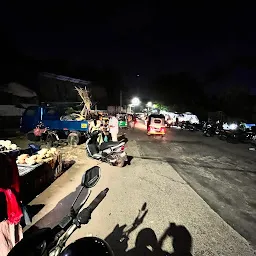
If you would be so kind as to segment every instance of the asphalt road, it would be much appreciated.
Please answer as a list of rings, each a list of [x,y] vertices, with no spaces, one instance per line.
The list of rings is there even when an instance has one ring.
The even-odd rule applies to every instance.
[[[254,255],[254,251],[248,241],[255,246],[255,239],[253,235],[255,231],[255,197],[255,176],[253,168],[255,161],[255,152],[249,151],[247,145],[231,145],[213,138],[206,138],[197,133],[192,133],[184,131],[170,130],[164,138],[147,136],[143,125],[139,124],[139,128],[127,132],[128,141],[127,153],[133,157],[131,164],[123,168],[118,168],[86,158],[83,145],[73,149],[72,156],[77,162],[47,189],[30,203],[33,205],[43,204],[44,208],[36,215],[33,221],[40,227],[53,226],[66,214],[85,170],[98,163],[101,168],[102,176],[99,182],[93,189],[88,204],[101,191],[107,187],[109,191],[106,197],[93,213],[90,223],[75,232],[68,241],[68,244],[84,236],[93,235],[107,240],[117,255],[144,255],[145,249],[150,247],[154,249],[167,229],[172,239],[165,239],[162,247],[165,251],[178,253],[179,248],[186,248],[186,253],[191,249],[193,256],[214,255]],[[170,227],[170,223],[175,223],[177,227]],[[127,235],[123,242],[121,242],[123,234]],[[144,205],[144,210],[139,211]],[[161,255],[158,251],[155,255]]]
[[[139,132],[131,134],[139,146],[142,159],[148,159],[157,161],[161,160],[166,162],[172,166],[209,205],[215,211],[230,225],[251,243],[255,248],[256,246],[256,169],[256,151],[249,151],[250,144],[230,144],[225,141],[221,141],[216,137],[212,138],[204,137],[201,132],[192,132],[172,128],[167,131],[167,135],[163,138],[155,136],[149,137]]]

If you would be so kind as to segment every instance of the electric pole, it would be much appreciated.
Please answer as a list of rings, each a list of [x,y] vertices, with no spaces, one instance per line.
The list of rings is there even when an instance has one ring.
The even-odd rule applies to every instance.
[[[120,107],[122,111],[122,91],[120,91]]]

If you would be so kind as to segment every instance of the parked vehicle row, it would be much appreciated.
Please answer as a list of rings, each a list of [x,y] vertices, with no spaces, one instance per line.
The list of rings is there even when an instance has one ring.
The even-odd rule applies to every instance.
[[[203,128],[203,134],[204,136],[209,137],[218,136],[220,140],[226,140],[227,142],[234,143],[240,143],[238,142],[245,143],[256,143],[256,126],[252,126],[251,128],[242,128],[235,124],[228,129],[226,129],[221,125],[217,124],[205,123],[204,127]]]

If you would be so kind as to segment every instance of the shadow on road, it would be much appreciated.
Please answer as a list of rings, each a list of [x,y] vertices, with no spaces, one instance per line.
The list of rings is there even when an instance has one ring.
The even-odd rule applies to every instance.
[[[181,165],[197,167],[201,168],[217,169],[221,170],[237,172],[254,173],[255,175],[256,171],[252,171],[241,169],[228,168],[218,167],[210,165],[201,165],[203,164],[197,165],[191,164],[187,162],[181,161],[174,158],[166,157],[158,157],[140,156],[141,157],[134,156],[134,158],[150,160],[157,161],[162,161],[166,162],[170,164],[174,164]]]
[[[27,221],[31,222],[34,216],[40,212],[45,205],[43,204],[37,204],[35,205],[26,205],[25,208],[26,212],[23,211],[23,218],[22,216],[21,221],[21,226],[24,228],[25,227],[27,222],[25,221]],[[24,216],[26,214],[28,215]],[[26,220],[24,219],[27,218]]]
[[[39,229],[48,227],[52,228],[56,226],[66,215],[70,213],[70,208],[78,193],[81,187],[82,186],[78,186],[75,191],[72,192],[58,202],[54,209],[53,209],[26,231],[25,234],[26,235],[30,234],[35,231]],[[87,189],[84,189],[76,203],[75,203],[74,207],[76,210],[81,203],[86,197],[88,192],[88,190]]]
[[[138,213],[138,214],[133,222],[129,227],[125,224],[121,226],[117,224],[114,229],[104,240],[109,244],[116,255],[123,256],[145,256],[149,255],[162,256],[172,255],[173,256],[192,256],[191,252],[192,248],[192,237],[188,230],[183,226],[178,226],[174,223],[171,223],[169,227],[164,231],[158,242],[154,229],[149,228],[145,228],[139,231],[138,235],[137,235],[134,248],[127,251],[128,247],[128,243],[131,233],[135,231],[143,222],[148,212],[147,205],[148,204],[144,203]],[[39,221],[24,234],[25,237],[36,231],[44,227],[49,227],[53,228],[63,216],[58,215],[65,215],[69,212],[69,208],[75,197],[77,194],[79,187],[74,191],[60,201],[52,211]],[[161,249],[164,241],[169,238],[172,243],[173,251],[172,254]],[[64,203],[68,208],[64,209],[62,207]],[[56,212],[58,216],[56,220]],[[62,211],[62,214],[59,212]]]
[[[133,158],[133,156],[127,156],[128,161],[127,159],[127,165],[131,165],[131,162]]]
[[[105,238],[106,242],[110,245],[116,255],[125,256],[132,256],[151,255],[162,256],[166,255],[181,256],[192,256],[191,252],[192,246],[192,237],[188,230],[183,226],[178,226],[174,223],[171,223],[169,227],[165,231],[158,242],[155,232],[150,228],[145,228],[140,231],[137,236],[135,243],[135,247],[128,251],[127,252],[129,238],[130,234],[141,225],[148,212],[146,203],[144,203],[136,218],[131,226],[127,228],[126,224],[121,226],[117,224],[112,232]],[[162,250],[163,242],[168,238],[172,239],[173,252],[171,253]]]

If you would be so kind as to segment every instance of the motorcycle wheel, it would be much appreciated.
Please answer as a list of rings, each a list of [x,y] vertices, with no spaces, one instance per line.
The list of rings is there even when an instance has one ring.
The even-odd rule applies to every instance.
[[[79,135],[76,133],[73,132],[68,135],[68,139],[67,139],[68,141],[68,145],[73,146],[77,146],[79,143]]]
[[[55,136],[52,134],[48,134],[46,138],[46,142],[48,147],[53,147],[53,144],[56,140]]]
[[[125,162],[123,158],[119,157],[118,157],[116,162],[115,165],[116,166],[121,168],[122,167],[125,165]]]
[[[203,134],[205,137],[209,137],[209,133],[205,131],[204,130]]]

